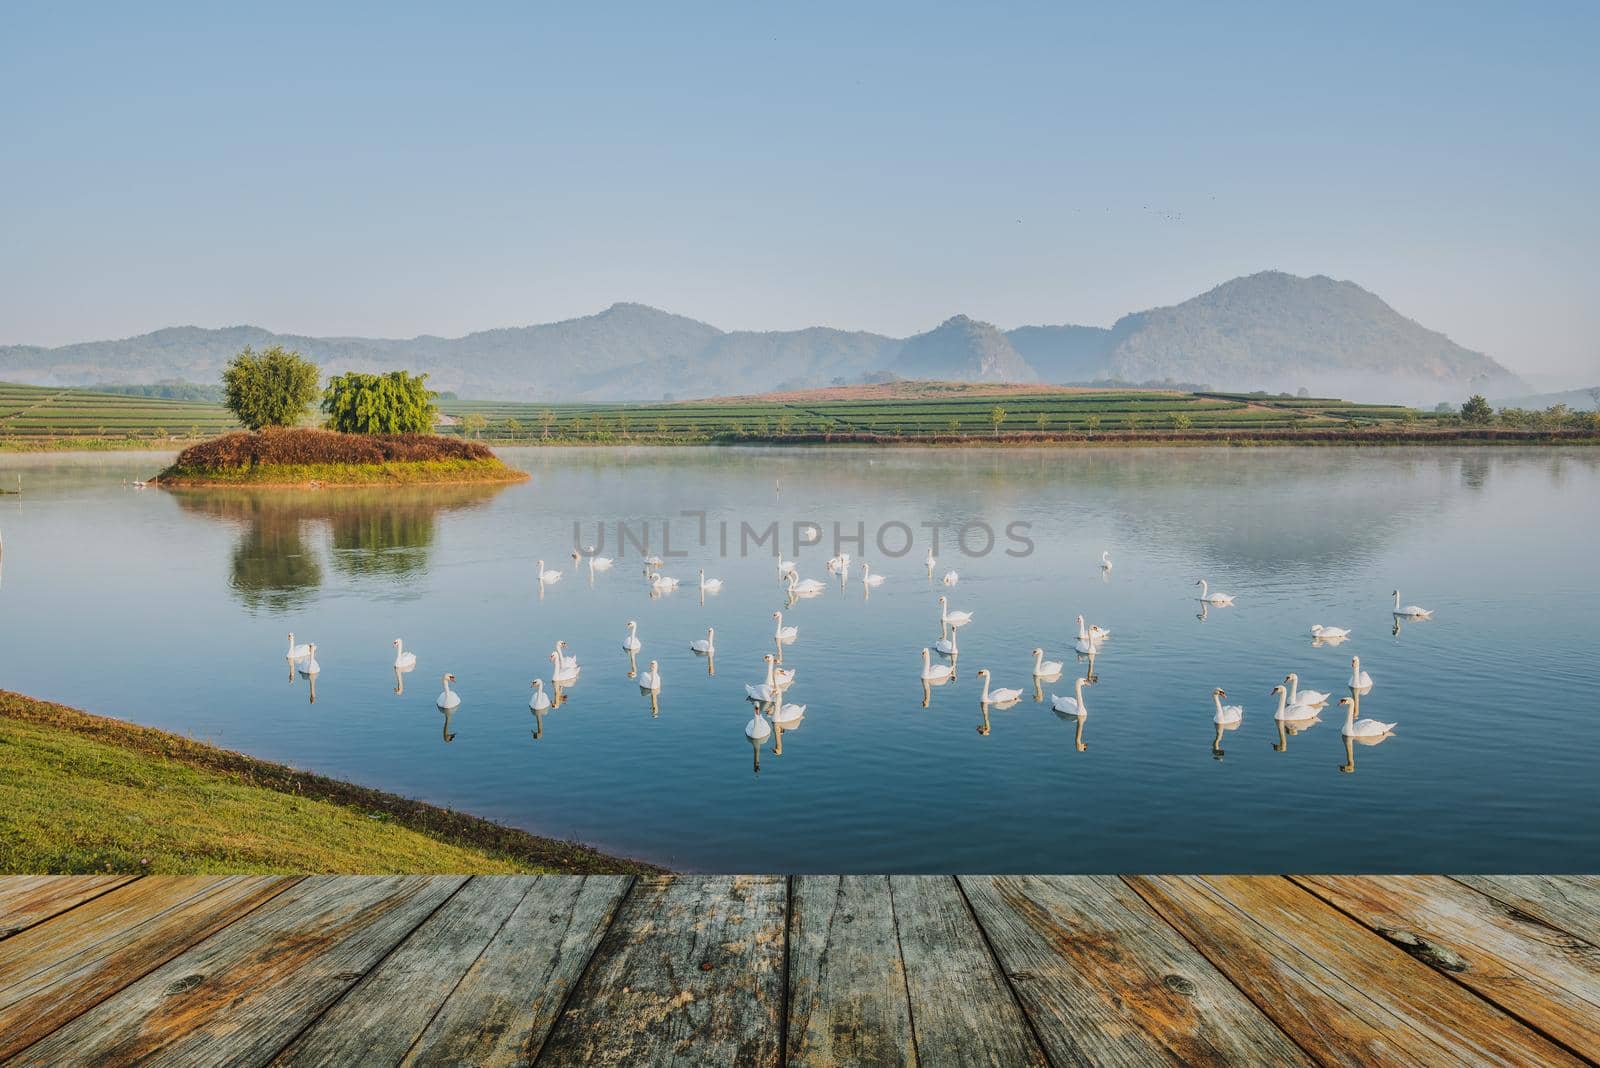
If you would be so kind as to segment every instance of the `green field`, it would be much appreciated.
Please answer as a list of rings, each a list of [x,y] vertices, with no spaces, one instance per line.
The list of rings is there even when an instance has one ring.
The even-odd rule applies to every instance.
[[[189,438],[209,437],[238,427],[231,414],[219,404],[137,397],[66,388],[0,384],[0,438],[32,440],[99,438],[107,440]]]

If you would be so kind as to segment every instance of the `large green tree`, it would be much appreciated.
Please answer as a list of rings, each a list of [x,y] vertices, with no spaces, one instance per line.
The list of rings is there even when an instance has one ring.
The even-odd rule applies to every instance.
[[[346,433],[426,433],[432,429],[437,413],[434,402],[436,395],[426,388],[427,374],[412,375],[400,369],[383,374],[351,372],[331,377],[322,399],[322,410],[329,415],[329,428]]]
[[[240,423],[251,430],[296,424],[316,399],[319,374],[317,366],[296,352],[275,345],[259,353],[247,346],[234,357],[223,371],[224,402]]]
[[[1461,417],[1463,421],[1472,424],[1486,424],[1490,422],[1493,416],[1493,410],[1482,394],[1475,394],[1461,406]]]

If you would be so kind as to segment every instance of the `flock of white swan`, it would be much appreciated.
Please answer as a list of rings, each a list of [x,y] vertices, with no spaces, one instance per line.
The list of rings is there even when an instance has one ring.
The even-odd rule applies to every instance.
[[[785,624],[782,611],[772,612],[774,651],[763,656],[764,678],[743,688],[755,712],[744,728],[745,737],[759,744],[771,735],[775,724],[779,729],[798,726],[808,707],[786,700],[798,672],[782,665],[784,649],[799,639],[799,627]],[[975,612],[950,608],[948,596],[938,596],[940,637],[920,652],[925,708],[931,689],[954,679],[960,629],[974,622]],[[1347,696],[1337,700],[1346,713],[1341,732],[1344,738],[1371,744],[1387,738],[1399,724],[1360,716],[1360,699],[1374,688],[1370,674],[1362,669],[1359,657],[1352,657]],[[1078,615],[1074,652],[1090,659],[1086,677],[1075,677],[1072,696],[1049,695],[1051,709],[1064,717],[1077,718],[1080,729],[1088,711],[1083,688],[1094,681],[1093,662],[1112,633]],[[1333,694],[1299,686],[1299,675],[1291,672],[1269,692],[1278,699],[1274,719],[1282,732],[1312,725],[1332,698]],[[549,654],[554,699],[546,690],[544,677],[531,680],[530,710],[538,715],[563,701],[563,689],[578,682],[582,668],[563,640]],[[627,620],[621,646],[628,657],[629,675],[652,700],[652,710],[663,683],[659,659],[651,659],[643,672],[637,670],[636,656],[644,649],[636,620]],[[988,709],[1010,707],[1023,699],[1023,689],[995,684],[988,667],[975,672],[982,683],[980,706],[985,717],[979,733],[988,733]],[[800,579],[795,561],[777,560],[778,579],[787,595],[787,607],[824,592],[829,584],[816,579]],[[1216,735],[1212,748],[1220,757],[1222,733],[1242,724],[1244,708],[1223,702],[1228,693],[1218,687],[1211,692]],[[315,643],[298,643],[290,632],[286,657],[292,670],[313,679],[320,672]],[[1059,681],[1066,668],[1061,660],[1047,660],[1043,647],[1032,649],[1035,695],[1042,697],[1041,683]],[[654,555],[643,558],[646,589],[652,598],[679,588],[679,580],[661,574],[662,560]],[[1204,577],[1196,582],[1202,611],[1234,605],[1234,595],[1212,590]],[[616,561],[587,547],[572,552],[572,559],[593,573],[611,569]],[[1349,628],[1312,624],[1310,631],[1315,645],[1336,645],[1352,636]],[[1432,619],[1433,611],[1414,605],[1403,605],[1395,589],[1392,614],[1396,622]],[[435,704],[444,713],[454,712],[462,698],[451,686],[457,676],[446,672]],[[392,641],[397,677],[416,668],[417,656],[398,637]],[[716,628],[707,626],[705,636],[688,642],[690,652],[699,657],[715,657]],[[848,583],[852,558],[843,552],[827,560],[824,568],[842,584]],[[562,581],[563,573],[538,560],[536,570],[541,596],[546,586]],[[861,561],[861,584],[868,591],[883,584],[888,578]],[[721,591],[723,582],[698,571],[700,597]],[[933,580],[937,561],[930,548],[924,562],[929,580]],[[938,580],[947,587],[959,583],[959,573],[949,569]],[[1108,551],[1102,553],[1098,566],[1108,575],[1114,566]]]

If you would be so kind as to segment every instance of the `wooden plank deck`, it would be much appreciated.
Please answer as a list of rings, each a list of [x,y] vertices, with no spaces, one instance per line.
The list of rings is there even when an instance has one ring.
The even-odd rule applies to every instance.
[[[0,878],[0,1064],[368,1064],[858,1064],[887,1065],[1600,1063],[1600,879],[1528,876],[1396,877],[825,876],[781,877],[28,877]]]

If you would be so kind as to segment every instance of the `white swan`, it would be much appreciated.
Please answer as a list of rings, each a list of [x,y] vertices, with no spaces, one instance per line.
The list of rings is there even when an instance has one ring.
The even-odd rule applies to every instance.
[[[772,721],[779,726],[788,727],[798,723],[804,716],[807,705],[788,703],[775,706],[772,712]]]
[[[983,688],[980,700],[981,705],[1010,703],[1020,698],[1023,692],[1019,689],[998,687],[990,691],[990,672],[986,669],[978,669],[977,676],[983,679]]]
[[[1313,624],[1310,628],[1310,632],[1314,638],[1322,640],[1336,641],[1348,638],[1351,633],[1350,629],[1339,627],[1328,627],[1318,624]]]
[[[926,569],[930,576],[935,568],[937,560],[931,546],[926,550],[925,563]]]
[[[1219,726],[1226,726],[1240,723],[1242,719],[1243,706],[1235,705],[1222,706],[1221,698],[1228,696],[1220,687],[1212,691],[1216,710],[1212,721]]]
[[[561,684],[575,682],[579,678],[580,669],[575,662],[564,662],[558,652],[552,652],[549,657],[553,665],[552,680],[555,684]]]
[[[638,681],[640,689],[654,693],[661,689],[661,678],[658,668],[658,662],[652,659],[647,670],[640,674]]]
[[[1343,736],[1355,738],[1373,738],[1391,733],[1398,723],[1386,723],[1367,718],[1355,719],[1356,703],[1351,697],[1340,698],[1339,704],[1347,708],[1347,718],[1341,730]]]
[[[296,644],[294,635],[291,631],[288,635],[288,646],[285,659],[292,661],[299,661],[310,655],[310,645],[302,643]]]
[[[718,578],[706,579],[704,569],[699,569],[700,589],[705,592],[715,593],[720,591],[723,585],[723,580]]]
[[[941,596],[937,599],[941,609],[941,621],[954,628],[965,625],[973,619],[973,613],[966,611],[949,611],[947,597]]]
[[[1394,602],[1393,615],[1409,619],[1429,619],[1434,615],[1432,611],[1416,605],[1409,605],[1402,607],[1400,603],[1400,594],[1397,589],[1393,591]]]
[[[1037,677],[1047,678],[1061,674],[1064,668],[1063,662],[1055,661],[1047,661],[1043,659],[1044,654],[1042,648],[1035,648],[1033,652],[1035,659],[1033,675]]]
[[[1113,567],[1108,551],[1103,551],[1101,558],[1101,568],[1105,571],[1110,571]]]
[[[796,573],[797,565],[795,561],[782,560],[781,557],[777,563],[777,568],[778,576],[780,580],[791,574]]]
[[[553,569],[545,570],[545,561],[541,559],[537,563],[538,582],[543,583],[554,583],[560,581],[564,575],[561,571]]]
[[[296,666],[301,674],[307,676],[313,676],[320,673],[320,666],[315,656],[317,647],[315,643],[310,643],[307,647],[308,651],[305,658],[297,662]]]
[[[456,678],[453,674],[447,673],[442,676],[443,689],[436,699],[436,706],[441,710],[452,710],[460,705],[460,696],[451,690],[450,685]]]
[[[637,622],[633,620],[628,620],[626,626],[628,632],[622,643],[624,650],[631,652],[639,651],[642,647],[642,643],[636,636]]]
[[[957,645],[956,636],[957,632],[942,621],[941,626],[941,638],[935,642],[933,648],[938,652],[944,655],[953,656],[958,655],[959,651]]]
[[[933,682],[940,682],[949,679],[953,672],[953,668],[947,665],[940,664],[936,665],[931,663],[931,654],[929,648],[923,648],[922,653],[923,666],[921,676],[924,681]]]
[[[1361,669],[1359,657],[1352,657],[1352,671],[1348,686],[1359,693],[1364,693],[1370,690],[1373,685],[1370,675]]]
[[[1098,651],[1098,643],[1086,627],[1083,615],[1077,615],[1078,635],[1074,645],[1076,652],[1083,654],[1092,654]]]
[[[828,571],[836,571],[847,570],[851,562],[851,558],[849,554],[845,553],[840,553],[826,561],[825,566]]]
[[[542,679],[535,679],[531,681],[531,686],[534,691],[530,699],[529,705],[530,711],[539,712],[551,708],[551,700],[544,690]]]
[[[863,561],[862,566],[863,573],[862,578],[863,585],[870,587],[876,587],[881,585],[886,581],[886,577],[882,575],[875,575],[871,573],[870,565]]]
[[[957,584],[959,580],[959,576],[958,572],[952,569],[947,571],[942,578],[942,583],[947,586],[953,586]]]
[[[690,643],[691,650],[696,653],[708,655],[714,654],[714,628],[708,626],[706,638],[695,640]]]
[[[793,683],[796,676],[796,670],[777,666],[774,658],[774,663],[769,666],[770,680],[774,686],[780,693]]]
[[[826,589],[826,584],[818,580],[812,579],[798,580],[791,571],[787,588],[789,594],[797,596],[810,596],[820,593]]]
[[[1301,704],[1294,704],[1289,698],[1288,692],[1282,684],[1273,688],[1270,693],[1279,696],[1279,704],[1274,716],[1274,720],[1285,721],[1293,721],[1314,718],[1317,713],[1317,709],[1311,705]]]
[[[576,657],[567,653],[567,646],[564,640],[558,640],[555,646],[555,650],[560,658],[560,665],[564,667],[576,668],[579,665]]]
[[[1333,694],[1309,689],[1302,691],[1298,688],[1298,675],[1292,672],[1285,676],[1284,682],[1289,684],[1288,704],[1315,708],[1326,704]]]
[[[615,559],[606,557],[593,556],[588,558],[588,565],[591,571],[602,571],[612,569]]]
[[[659,572],[650,572],[649,577],[649,582],[653,590],[660,592],[675,590],[679,584],[679,580],[675,578],[662,576]]]
[[[754,717],[746,724],[745,731],[746,737],[754,741],[761,741],[767,738],[771,733],[771,728],[764,717],[758,705]]]
[[[659,568],[664,562],[661,557],[652,554],[644,557],[642,563],[649,569]]]
[[[780,643],[791,643],[798,639],[798,628],[794,626],[784,627],[781,611],[773,611],[772,616],[775,621],[775,639]]]
[[[1058,713],[1082,717],[1087,715],[1087,709],[1084,703],[1083,688],[1087,679],[1080,677],[1075,680],[1075,697],[1061,697],[1051,693],[1051,705],[1053,710]]]
[[[777,688],[774,684],[774,668],[775,658],[770,654],[765,654],[763,659],[767,667],[765,681],[760,684],[746,684],[745,688],[749,699],[762,703],[770,703],[779,696]]]
[[[405,651],[401,638],[395,638],[392,643],[396,651],[393,667],[398,670],[405,671],[413,669],[416,665],[416,657],[414,653]]]
[[[1195,583],[1202,588],[1201,601],[1212,605],[1231,605],[1234,601],[1234,596],[1223,593],[1210,593],[1208,583],[1204,578]]]

